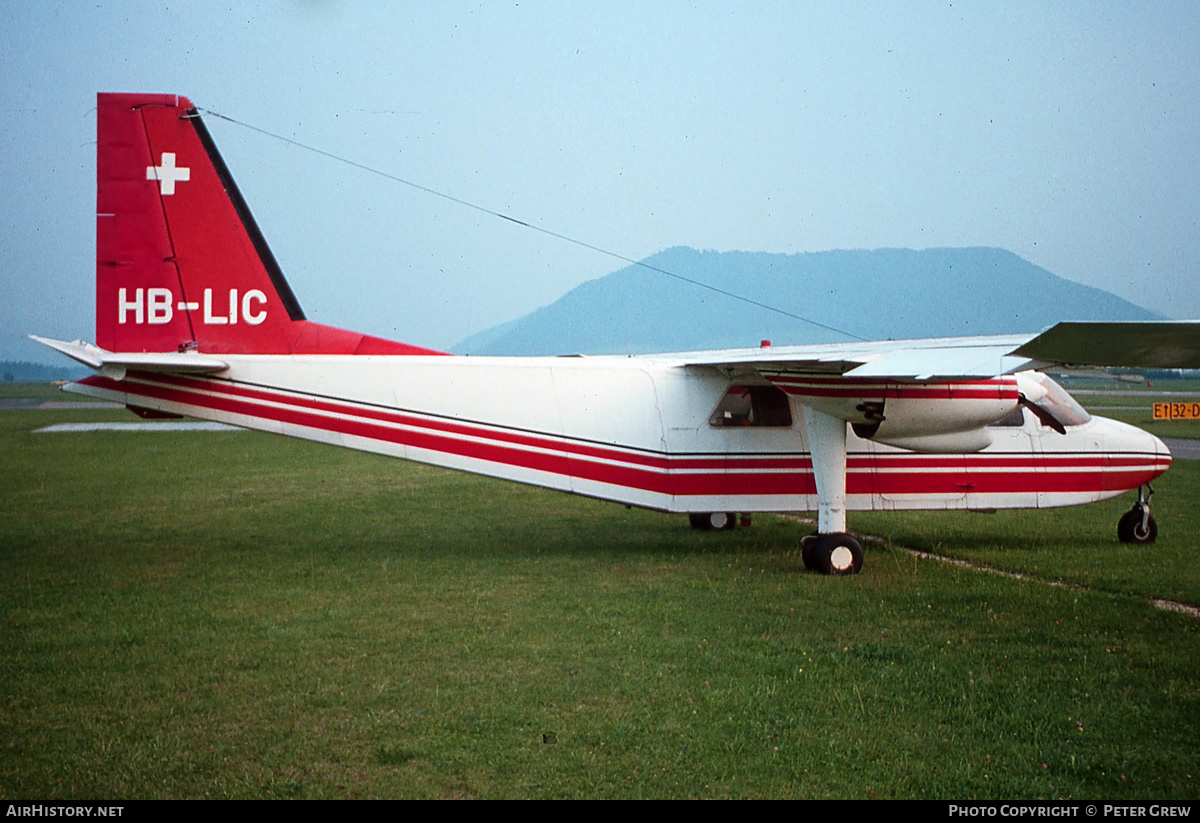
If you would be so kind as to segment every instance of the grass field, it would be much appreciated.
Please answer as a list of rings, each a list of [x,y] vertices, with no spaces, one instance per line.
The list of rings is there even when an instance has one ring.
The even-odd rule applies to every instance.
[[[854,579],[830,579],[803,572],[798,539],[812,527],[767,515],[732,533],[700,533],[673,517],[252,433],[31,433],[50,422],[132,419],[123,411],[1,411],[0,588],[0,795],[43,798],[224,797],[653,797],[1195,798],[1200,791],[1200,619],[1153,607],[1152,596],[1200,604],[1198,465],[1180,460],[1155,488],[1160,542],[1138,550],[1116,543],[1114,522],[1129,500],[1059,511],[851,516],[851,525],[894,541],[868,544],[865,572]],[[914,546],[1036,576],[1018,580],[913,557],[898,546]]]

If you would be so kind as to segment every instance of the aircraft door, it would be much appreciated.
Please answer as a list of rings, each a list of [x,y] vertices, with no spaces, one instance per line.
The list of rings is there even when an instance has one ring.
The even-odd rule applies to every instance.
[[[968,507],[977,510],[992,510],[1000,508],[1033,508],[1038,506],[1045,474],[1040,452],[1040,424],[1034,416],[1018,406],[1009,415],[987,428],[992,437],[992,445],[978,453],[965,455],[969,485]]]

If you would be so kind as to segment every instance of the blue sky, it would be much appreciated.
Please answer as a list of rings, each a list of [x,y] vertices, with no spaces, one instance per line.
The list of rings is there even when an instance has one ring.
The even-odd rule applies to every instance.
[[[1070,280],[1100,287],[1175,318],[1200,317],[1200,5],[1193,3],[446,3],[288,2],[266,3],[30,3],[0,0],[0,180],[9,206],[0,224],[0,357],[48,358],[19,341],[29,331],[64,338],[93,338],[95,92],[102,91],[179,92],[205,108],[635,259],[674,245],[789,253],[840,248],[1002,246]],[[615,270],[616,261],[209,117],[209,126],[309,318],[438,348],[544,305],[579,283]]]

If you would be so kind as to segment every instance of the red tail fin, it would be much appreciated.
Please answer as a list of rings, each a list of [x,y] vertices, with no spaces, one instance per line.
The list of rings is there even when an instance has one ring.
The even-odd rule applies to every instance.
[[[165,352],[192,348],[212,353],[434,354],[438,352],[308,322],[288,285],[195,108],[186,98],[170,95],[104,94],[98,95],[97,222],[97,345],[118,352]]]

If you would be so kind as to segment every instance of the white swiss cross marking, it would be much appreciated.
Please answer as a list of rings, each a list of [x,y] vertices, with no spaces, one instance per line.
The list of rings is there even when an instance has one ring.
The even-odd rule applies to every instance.
[[[160,166],[147,166],[146,171],[146,180],[156,180],[160,182],[160,194],[165,195],[173,195],[175,191],[175,183],[190,180],[190,167],[176,167],[175,163],[176,157],[175,153],[163,153]]]

